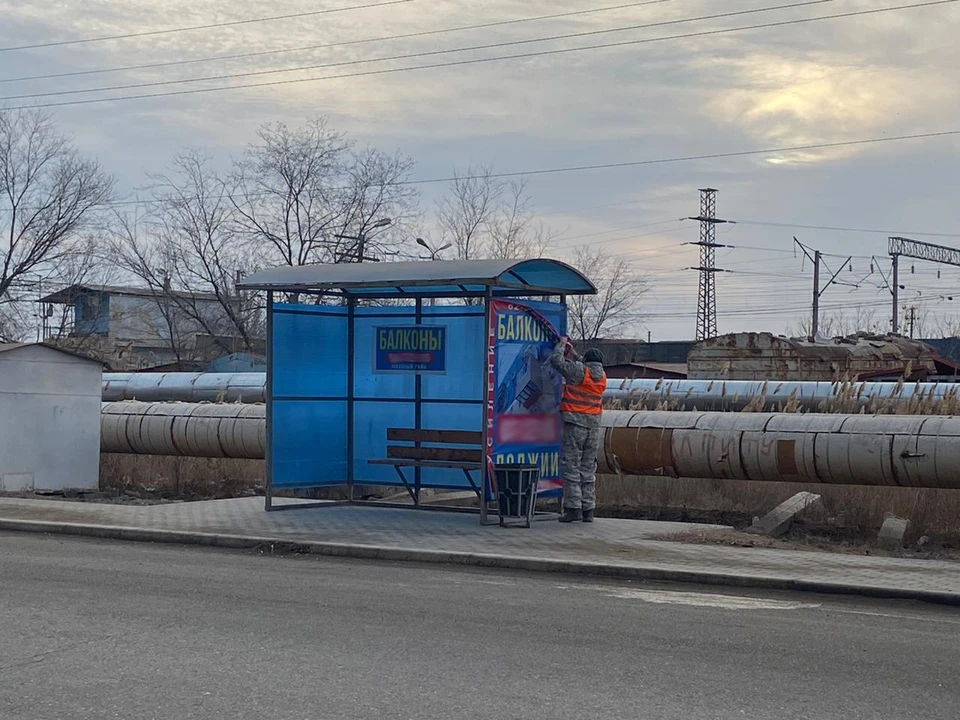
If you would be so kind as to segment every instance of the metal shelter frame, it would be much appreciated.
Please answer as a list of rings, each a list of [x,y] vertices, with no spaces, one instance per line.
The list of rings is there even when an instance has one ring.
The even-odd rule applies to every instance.
[[[372,483],[356,482],[354,470],[354,415],[356,372],[354,360],[356,311],[358,303],[368,300],[404,300],[413,302],[415,323],[423,321],[423,301],[445,298],[459,300],[482,299],[485,334],[490,323],[491,301],[495,298],[558,298],[563,305],[568,295],[597,294],[597,287],[576,269],[558,260],[538,258],[518,260],[473,260],[323,264],[275,267],[255,273],[237,283],[237,289],[266,292],[266,382],[265,511],[291,506],[274,506],[273,501],[272,464],[274,451],[273,442],[274,319],[276,295],[280,293],[296,303],[303,296],[334,300],[346,306],[347,333],[346,424],[347,467],[346,472],[347,501],[310,504],[327,507],[339,504],[384,504],[356,500],[354,488]],[[480,514],[483,522],[487,511],[488,465],[484,458],[480,472]],[[422,375],[416,374],[414,403],[417,430],[421,427],[422,401]],[[481,453],[486,453],[489,422],[483,422]],[[415,507],[422,508],[416,497]]]

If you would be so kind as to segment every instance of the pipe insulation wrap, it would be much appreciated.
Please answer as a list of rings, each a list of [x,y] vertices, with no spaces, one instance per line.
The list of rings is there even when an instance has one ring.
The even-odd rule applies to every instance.
[[[262,459],[266,448],[265,406],[248,404],[152,403],[128,402],[102,403],[101,418],[101,451],[105,452],[200,457]]]
[[[960,489],[960,417],[926,416],[630,411],[609,410],[602,415],[603,437],[597,455],[599,472],[694,478]],[[102,405],[101,446],[102,452],[263,459],[265,446],[265,409],[264,405],[118,402]]]
[[[608,404],[618,404],[639,409],[738,411],[747,408],[757,411],[789,410],[850,412],[865,411],[915,411],[919,408],[933,412],[946,410],[960,414],[960,384],[948,383],[830,382],[775,381],[673,380],[635,379],[631,380],[610,379],[604,398]],[[172,372],[168,373],[106,373],[103,377],[103,401],[137,400],[147,402],[228,402],[265,403],[265,373],[196,373]]]

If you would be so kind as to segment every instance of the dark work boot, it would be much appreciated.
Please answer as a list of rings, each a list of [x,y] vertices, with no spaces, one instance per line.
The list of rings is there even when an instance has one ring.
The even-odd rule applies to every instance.
[[[559,522],[564,523],[570,523],[582,520],[582,513],[580,509],[568,508],[564,508],[563,513],[559,518]]]
[[[583,522],[589,523],[594,521],[594,510],[582,510],[582,518]]]

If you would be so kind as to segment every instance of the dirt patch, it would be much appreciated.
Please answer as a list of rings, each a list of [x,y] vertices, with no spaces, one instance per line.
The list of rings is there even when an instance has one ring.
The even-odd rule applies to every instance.
[[[774,538],[752,534],[735,529],[693,529],[687,532],[667,533],[651,537],[650,539],[669,542],[751,548],[838,553],[853,555],[960,561],[960,551],[948,545],[938,545],[933,547],[928,542],[923,549],[905,549],[901,551],[884,551],[872,544],[819,537],[796,525],[789,533],[781,538]]]

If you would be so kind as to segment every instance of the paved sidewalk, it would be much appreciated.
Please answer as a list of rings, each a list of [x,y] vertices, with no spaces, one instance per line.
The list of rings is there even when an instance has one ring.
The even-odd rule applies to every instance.
[[[720,527],[677,523],[602,518],[592,524],[563,525],[554,521],[535,522],[532,529],[481,527],[475,514],[350,506],[264,511],[262,497],[146,506],[117,505],[0,497],[0,529],[74,533],[128,539],[248,547],[265,543],[297,543],[307,551],[322,554],[415,561],[446,562],[495,567],[706,583],[735,586],[850,593],[960,604],[960,563],[813,552],[689,544],[651,539],[696,528]]]

